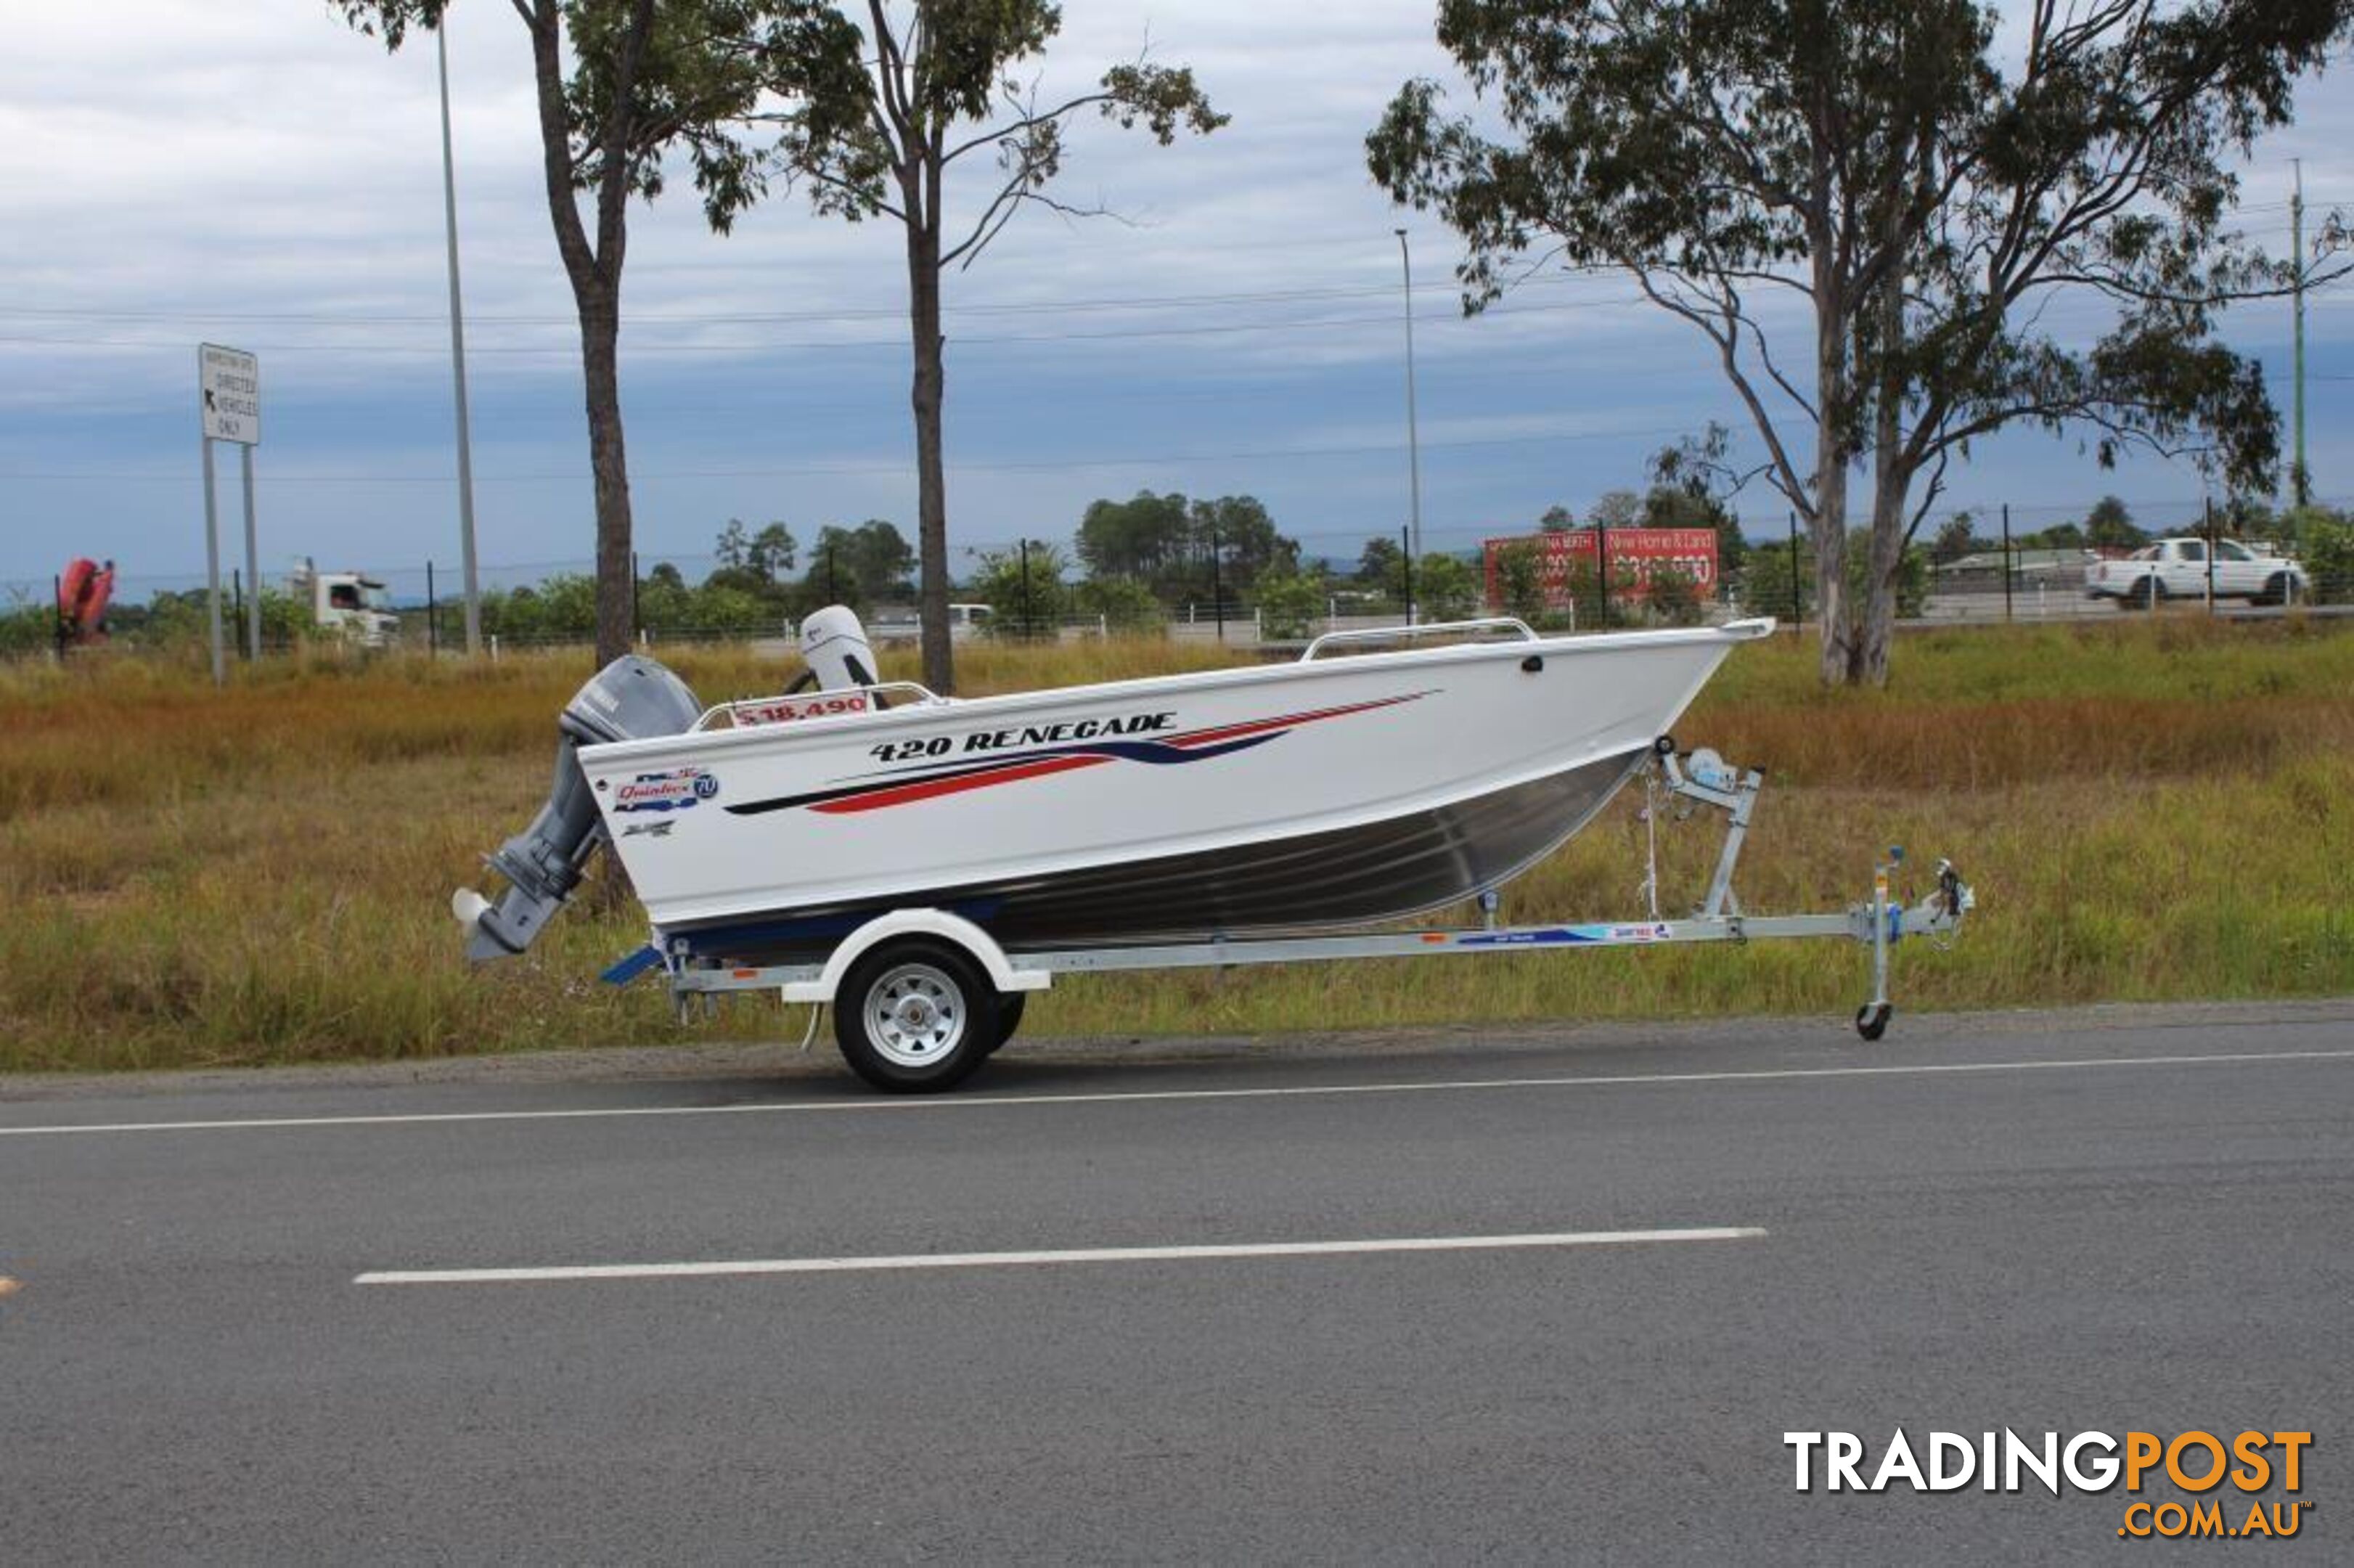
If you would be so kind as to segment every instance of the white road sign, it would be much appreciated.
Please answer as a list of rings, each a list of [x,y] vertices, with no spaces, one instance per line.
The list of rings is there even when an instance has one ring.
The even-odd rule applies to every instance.
[[[260,440],[258,361],[253,354],[212,344],[199,345],[200,405],[203,434],[207,437],[252,446]]]

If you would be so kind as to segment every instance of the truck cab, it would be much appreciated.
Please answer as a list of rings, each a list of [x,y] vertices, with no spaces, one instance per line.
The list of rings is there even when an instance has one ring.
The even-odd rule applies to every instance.
[[[290,591],[308,603],[314,625],[322,631],[340,635],[365,648],[382,649],[398,641],[399,622],[385,583],[356,571],[320,571],[306,562],[290,582]]]

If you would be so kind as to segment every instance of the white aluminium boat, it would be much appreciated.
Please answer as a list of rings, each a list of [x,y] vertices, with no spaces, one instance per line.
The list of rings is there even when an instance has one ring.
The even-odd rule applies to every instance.
[[[478,959],[522,950],[571,889],[600,841],[617,851],[665,953],[705,962],[773,963],[820,952],[881,913],[920,906],[961,916],[1002,944],[1154,942],[1348,927],[1412,916],[1494,888],[1527,869],[1588,822],[1636,769],[1734,646],[1769,634],[1773,622],[1551,639],[1510,620],[1418,629],[1456,641],[1371,651],[1352,634],[1320,640],[1298,662],[958,701],[872,682],[872,658],[846,610],[814,615],[803,634],[821,693],[702,708],[672,673],[644,658],[617,660],[567,706],[554,795],[533,825],[490,859],[511,885],[497,904],[463,891],[456,903]]]

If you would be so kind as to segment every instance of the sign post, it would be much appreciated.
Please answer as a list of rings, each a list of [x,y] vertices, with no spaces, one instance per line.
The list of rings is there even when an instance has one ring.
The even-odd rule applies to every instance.
[[[216,685],[225,682],[225,662],[218,576],[218,545],[213,441],[225,440],[240,445],[247,577],[255,588],[248,606],[248,655],[258,658],[260,651],[261,601],[254,490],[254,449],[260,438],[258,361],[253,354],[212,344],[199,344],[199,384],[207,531],[207,576],[212,664]]]

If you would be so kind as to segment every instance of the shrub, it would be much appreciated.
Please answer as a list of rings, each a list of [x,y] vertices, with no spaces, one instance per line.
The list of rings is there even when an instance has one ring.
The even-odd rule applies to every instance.
[[[1166,611],[1147,584],[1134,577],[1110,576],[1091,578],[1077,586],[1075,597],[1080,613],[1097,616],[1113,630],[1135,632],[1159,630],[1166,621]]]
[[[2309,511],[2300,518],[2302,558],[2312,582],[2315,599],[2322,603],[2354,603],[2354,524],[2343,515]]]
[[[1259,577],[1256,596],[1262,636],[1282,641],[1307,637],[1326,607],[1322,588],[1315,579],[1294,573],[1267,572]]]

